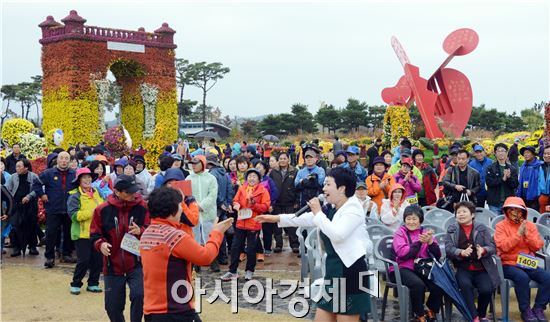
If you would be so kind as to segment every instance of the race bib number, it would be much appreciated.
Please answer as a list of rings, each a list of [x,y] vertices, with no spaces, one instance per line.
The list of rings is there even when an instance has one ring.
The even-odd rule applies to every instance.
[[[418,198],[415,196],[410,196],[412,197],[408,197],[406,200],[411,204],[417,204],[418,202]]]
[[[238,215],[237,220],[243,220],[248,219],[252,217],[252,209],[248,208],[243,208],[238,211]]]
[[[139,239],[134,236],[134,235],[127,233],[126,233],[123,238],[121,242],[121,248],[126,251],[134,255],[139,256],[140,256],[140,252],[139,249],[140,243]]]
[[[529,183],[528,181],[524,181],[523,183],[523,187],[524,189],[528,189]]]
[[[519,253],[517,260],[516,266],[520,267],[521,268],[532,270],[537,268],[538,266],[538,262],[537,257],[533,256],[523,253]]]

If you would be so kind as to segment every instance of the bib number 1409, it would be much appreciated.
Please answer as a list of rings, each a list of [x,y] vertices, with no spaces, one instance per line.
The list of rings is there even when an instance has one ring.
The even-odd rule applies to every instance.
[[[536,269],[538,266],[538,262],[537,257],[522,253],[519,253],[517,259],[516,266],[526,269],[531,269],[529,270]]]

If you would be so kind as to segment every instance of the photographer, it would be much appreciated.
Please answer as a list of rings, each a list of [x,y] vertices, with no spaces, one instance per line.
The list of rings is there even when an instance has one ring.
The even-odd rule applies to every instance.
[[[298,194],[299,206],[301,207],[305,206],[307,201],[317,196],[322,193],[322,188],[324,184],[325,176],[325,171],[320,167],[316,165],[319,157],[319,150],[314,146],[308,145],[304,147],[304,151],[305,167],[299,170],[294,181],[295,188]]]

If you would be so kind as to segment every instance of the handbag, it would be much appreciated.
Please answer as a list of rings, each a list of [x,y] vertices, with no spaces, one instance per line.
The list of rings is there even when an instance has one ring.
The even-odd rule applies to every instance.
[[[453,199],[452,195],[448,195],[444,197],[439,199],[436,203],[436,207],[442,209],[448,209],[452,206],[453,200]]]
[[[434,263],[434,259],[430,257],[431,258],[416,258],[414,261],[414,271],[418,274],[426,278],[428,278],[433,267]]]
[[[469,202],[470,200],[467,194],[468,193],[462,193],[460,198],[460,202],[464,201],[468,201]]]

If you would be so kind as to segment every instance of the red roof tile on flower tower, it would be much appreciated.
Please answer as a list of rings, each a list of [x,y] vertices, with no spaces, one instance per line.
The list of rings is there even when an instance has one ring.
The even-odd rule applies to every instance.
[[[62,24],[58,22],[53,18],[54,17],[50,15],[48,16],[47,16],[46,20],[39,24],[38,26],[42,28],[47,27],[52,27],[61,25]]]
[[[176,32],[176,31],[169,27],[168,23],[164,22],[161,27],[155,30],[155,34],[160,34],[162,37],[162,42],[167,43],[173,43],[173,36]]]

